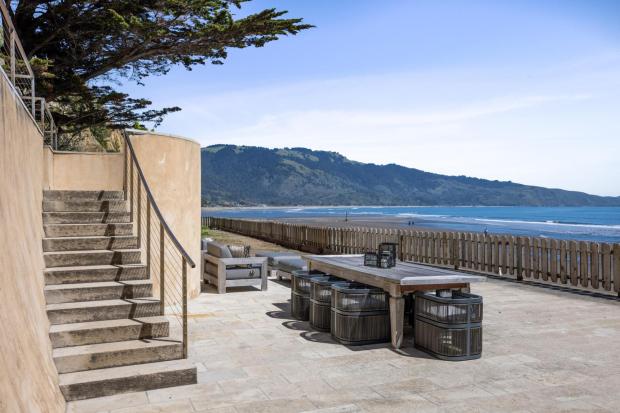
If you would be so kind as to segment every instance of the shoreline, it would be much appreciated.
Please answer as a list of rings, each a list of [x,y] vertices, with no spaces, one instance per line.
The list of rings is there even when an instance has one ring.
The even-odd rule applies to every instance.
[[[444,228],[430,227],[422,225],[407,225],[407,222],[415,220],[406,218],[379,216],[375,217],[365,216],[354,216],[345,221],[342,217],[315,217],[293,218],[286,218],[274,219],[274,221],[301,224],[324,226],[330,226],[351,227],[370,227],[393,228],[417,230],[438,232],[447,231],[455,231],[448,228]]]
[[[620,206],[584,205],[571,206],[571,205],[492,205],[479,205],[475,204],[469,205],[460,205],[439,204],[435,205],[299,205],[277,206],[265,205],[243,206],[201,206],[201,210],[209,211],[230,210],[254,210],[267,209],[274,210],[289,209],[333,208],[343,209],[348,208],[352,209],[365,208],[453,208],[620,208]]]

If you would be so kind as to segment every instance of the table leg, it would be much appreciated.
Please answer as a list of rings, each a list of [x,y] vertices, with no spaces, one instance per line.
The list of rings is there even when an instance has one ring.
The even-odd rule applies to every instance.
[[[392,347],[397,349],[401,347],[403,341],[404,319],[404,314],[405,300],[402,296],[400,297],[396,297],[390,296],[389,301],[390,313],[391,335],[391,339]]]

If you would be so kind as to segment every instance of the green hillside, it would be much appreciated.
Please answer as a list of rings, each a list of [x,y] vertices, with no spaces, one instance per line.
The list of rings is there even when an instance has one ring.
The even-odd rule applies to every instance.
[[[213,145],[202,149],[202,192],[203,204],[210,205],[405,205],[470,205],[541,206],[620,206],[620,197],[601,197],[578,192],[524,185],[511,182],[494,181],[461,176],[448,176],[426,172],[393,164],[385,165],[368,164],[352,161],[335,152],[315,151],[303,148],[270,149],[257,147],[226,145]]]

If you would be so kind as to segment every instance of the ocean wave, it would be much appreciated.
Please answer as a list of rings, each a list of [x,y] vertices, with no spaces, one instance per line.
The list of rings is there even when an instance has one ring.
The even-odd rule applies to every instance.
[[[460,217],[452,217],[444,215],[427,214],[413,213],[399,213],[395,214],[396,217],[413,218],[438,218],[442,219],[453,218],[462,218]],[[466,217],[461,217],[464,218]]]
[[[556,226],[569,227],[581,227],[601,229],[620,229],[620,225],[606,225],[602,224],[582,223],[568,223],[557,221],[550,220],[546,221],[536,221],[518,220],[502,219],[480,218],[473,218],[473,221],[494,223],[515,224],[538,225]]]

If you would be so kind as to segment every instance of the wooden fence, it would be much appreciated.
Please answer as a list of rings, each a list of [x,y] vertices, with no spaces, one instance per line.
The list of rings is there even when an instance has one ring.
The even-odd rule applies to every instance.
[[[620,244],[616,244],[531,237],[460,232],[434,231],[422,231],[411,229],[372,228],[364,227],[330,227],[305,225],[268,221],[202,217],[202,225],[259,239],[307,252],[325,254],[352,254],[375,250],[380,242],[397,242],[399,246],[399,256],[400,260],[451,267],[471,272],[493,274],[519,279],[530,279],[582,287],[596,290],[620,293]]]

